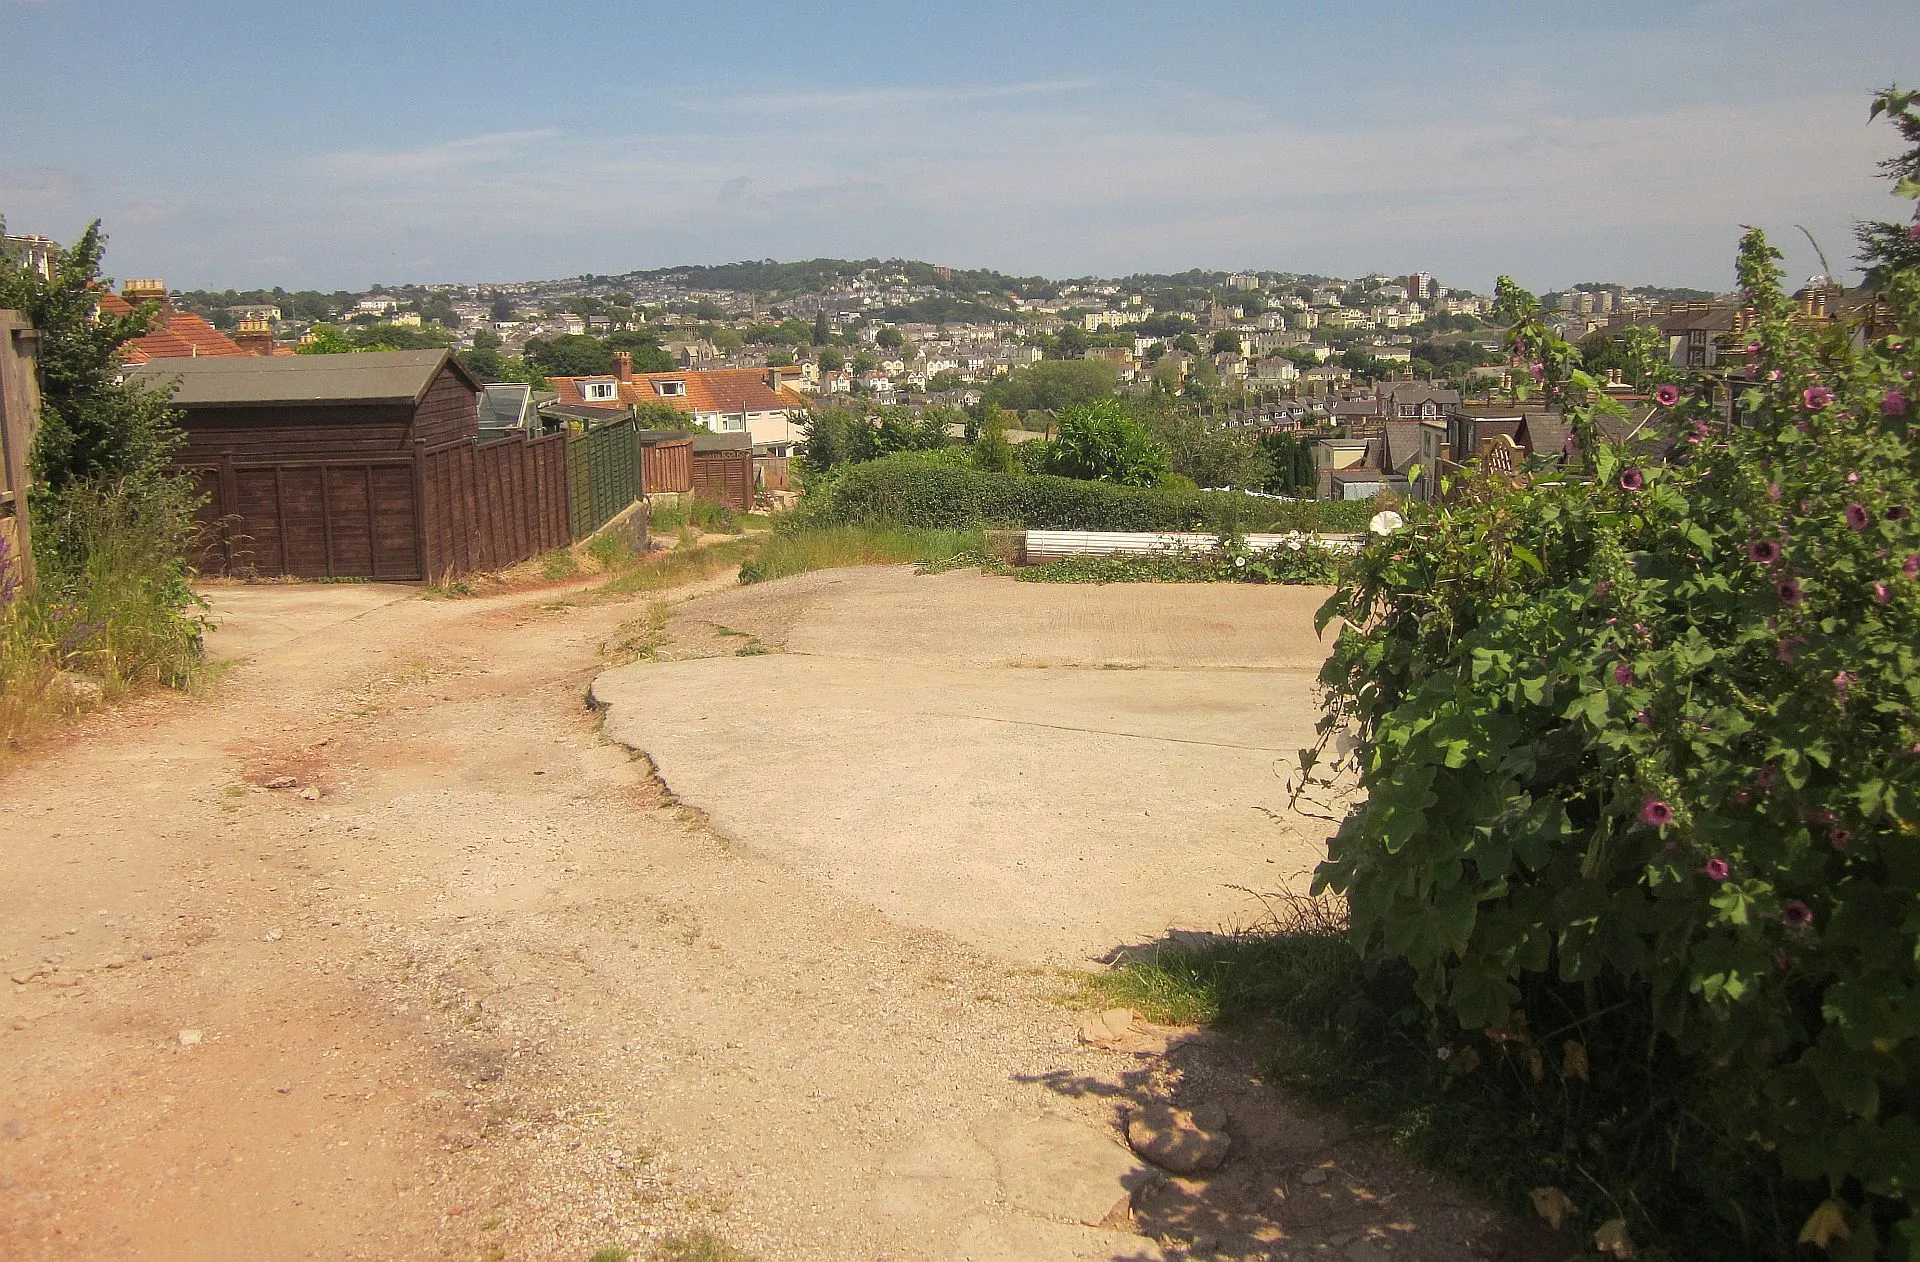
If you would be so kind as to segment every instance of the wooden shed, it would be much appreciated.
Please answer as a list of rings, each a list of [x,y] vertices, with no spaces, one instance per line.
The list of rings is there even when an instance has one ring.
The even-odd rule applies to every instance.
[[[225,357],[155,361],[134,374],[150,384],[174,383],[185,441],[177,459],[206,496],[201,569],[221,573],[419,580],[506,566],[571,539],[565,438],[561,435],[478,443],[478,384],[445,349],[285,357]]]

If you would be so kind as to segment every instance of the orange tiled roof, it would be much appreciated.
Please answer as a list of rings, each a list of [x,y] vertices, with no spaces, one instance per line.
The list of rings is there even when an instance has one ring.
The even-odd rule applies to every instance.
[[[611,375],[549,378],[549,387],[558,394],[560,403],[578,406],[615,408],[635,404],[662,404],[692,415],[748,413],[807,409],[810,400],[784,383],[777,390],[768,386],[768,369],[742,368],[638,374],[617,385],[617,400],[586,400],[579,387],[582,382],[612,380]],[[668,382],[683,382],[685,394],[661,394],[659,385]]]
[[[200,316],[191,313],[165,310],[158,325],[147,334],[126,344],[122,349],[123,362],[134,364],[149,362],[154,359],[217,356],[246,356],[252,354],[220,332]],[[107,314],[121,316],[131,314],[134,309],[123,297],[110,291],[103,291],[99,297],[100,310]]]

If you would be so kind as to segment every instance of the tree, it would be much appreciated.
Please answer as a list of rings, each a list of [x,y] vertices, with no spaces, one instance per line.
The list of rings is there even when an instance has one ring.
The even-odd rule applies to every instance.
[[[52,281],[26,268],[0,262],[0,307],[20,310],[41,334],[37,358],[42,408],[31,457],[34,481],[47,492],[57,494],[84,483],[107,483],[161,477],[179,440],[168,389],[147,388],[123,380],[119,348],[152,329],[158,312],[148,304],[127,315],[95,314],[98,303],[98,269],[106,239],[97,220],[61,255]]]
[[[883,349],[894,350],[901,349],[905,344],[905,337],[898,328],[889,325],[880,329],[876,335],[876,344]]]
[[[795,358],[791,350],[779,349],[770,352],[767,356],[767,364],[773,367],[788,366],[794,364]]]
[[[995,403],[1012,410],[1056,410],[1109,398],[1113,395],[1118,378],[1112,366],[1099,360],[1051,360],[1016,369],[989,385],[987,392]]]
[[[1139,486],[1155,486],[1171,472],[1167,451],[1117,402],[1109,399],[1066,408],[1060,413],[1058,438],[1052,443],[1047,459],[1048,471],[1061,476]]]
[[[928,381],[928,390],[935,393],[952,391],[964,388],[966,381],[957,370],[944,369],[933,374]]]
[[[837,372],[845,368],[845,360],[843,355],[835,348],[816,343],[822,347],[815,358],[821,370],[825,372]]]
[[[1214,354],[1225,353],[1240,354],[1243,350],[1242,338],[1238,331],[1230,329],[1222,329],[1214,334],[1211,343],[1211,349]]]
[[[351,353],[355,349],[354,345],[338,327],[330,324],[318,323],[310,327],[307,338],[296,348],[298,354],[306,355]]]
[[[491,302],[490,311],[491,318],[496,322],[509,322],[515,319],[517,310],[511,299],[504,295],[498,295]]]
[[[867,351],[863,350],[856,353],[851,361],[853,370],[857,373],[870,373],[879,365],[875,356]]]
[[[1318,485],[1311,439],[1288,432],[1277,432],[1263,436],[1261,443],[1270,460],[1270,472],[1263,489],[1270,493],[1287,495],[1312,490]]]
[[[481,328],[474,333],[471,346],[476,350],[497,349],[503,344],[499,334],[488,328]]]
[[[1174,348],[1196,356],[1203,354],[1199,341],[1190,333],[1182,333],[1175,338],[1172,344]]]
[[[816,314],[811,331],[812,344],[817,347],[823,347],[829,344],[831,337],[831,330],[826,311],[823,309]]]
[[[824,472],[840,466],[872,459],[877,454],[874,427],[863,417],[843,408],[828,408],[815,412],[805,423],[807,435],[799,448],[804,468],[817,472]]]
[[[611,350],[599,339],[585,334],[564,334],[550,340],[531,339],[526,343],[525,356],[528,364],[548,376],[593,376],[610,374],[612,370]]]
[[[1069,324],[1061,328],[1055,339],[1055,347],[1060,357],[1064,359],[1077,358],[1084,354],[1089,345],[1087,337],[1083,330],[1077,325]]]
[[[1022,472],[1022,467],[1011,443],[1006,439],[1006,415],[999,409],[988,405],[985,423],[979,426],[979,432],[973,446],[973,466],[990,472],[1013,474]]]
[[[1859,249],[1855,257],[1865,266],[1867,284],[1883,290],[1897,273],[1920,270],[1920,206],[1916,206],[1912,221],[1906,224],[1887,222],[1863,222],[1855,228]],[[1908,145],[1905,151],[1879,163],[1886,178],[1895,184],[1894,195],[1910,201],[1920,201],[1920,92],[1889,88],[1876,96],[1870,111],[1869,122],[1885,113]]]

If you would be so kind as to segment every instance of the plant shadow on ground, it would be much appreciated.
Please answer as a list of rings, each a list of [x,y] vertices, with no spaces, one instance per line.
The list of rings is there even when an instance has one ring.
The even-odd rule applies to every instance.
[[[1762,1181],[1743,1153],[1718,1146],[1690,1108],[1705,1087],[1642,1030],[1581,1021],[1564,1030],[1493,1037],[1438,1026],[1400,963],[1365,961],[1352,947],[1337,903],[1284,894],[1271,900],[1272,923],[1235,935],[1179,935],[1110,953],[1108,971],[1083,978],[1077,1000],[1087,1006],[1132,1007],[1153,1022],[1206,1026],[1245,1053],[1255,1082],[1284,1110],[1286,1098],[1337,1111],[1355,1138],[1370,1139],[1485,1196],[1514,1216],[1512,1223],[1473,1242],[1473,1256],[1519,1259],[1589,1257],[1583,1246],[1608,1219],[1625,1218],[1642,1262],[1794,1257],[1793,1229],[1807,1213],[1797,1193]],[[1048,1081],[1065,1094],[1111,1094],[1122,1107],[1166,1098],[1167,1084],[1142,1069],[1111,1085],[1064,1076]],[[1212,1220],[1232,1213],[1235,1196],[1230,1186],[1214,1205],[1202,1195],[1167,1224],[1169,1235],[1231,1233]],[[1354,1158],[1336,1141],[1326,1147],[1344,1171]],[[1549,1231],[1538,1219],[1562,1209],[1565,1231]],[[1537,1190],[1564,1194],[1541,1207]],[[1280,1219],[1300,1212],[1298,1196]]]

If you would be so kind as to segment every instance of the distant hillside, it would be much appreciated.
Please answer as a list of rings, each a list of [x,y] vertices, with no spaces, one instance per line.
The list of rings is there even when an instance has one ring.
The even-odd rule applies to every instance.
[[[963,297],[1002,297],[1010,291],[1025,297],[1050,296],[1058,287],[1045,277],[1014,277],[986,269],[948,269],[917,260],[881,259],[848,260],[824,258],[786,263],[770,260],[745,261],[714,266],[692,265],[630,272],[627,279],[661,281],[675,280],[689,288],[741,292],[774,299],[826,290],[844,282],[898,276],[907,284],[937,287]]]

